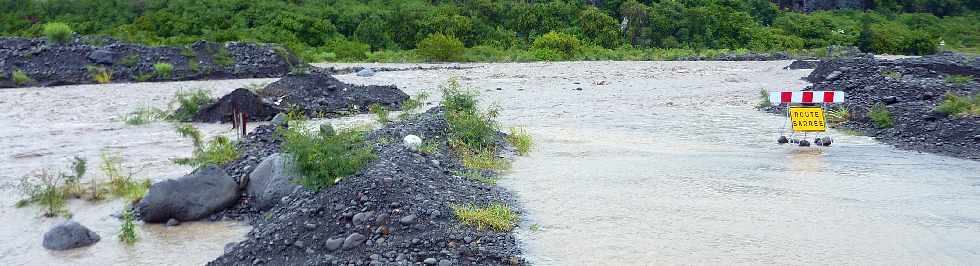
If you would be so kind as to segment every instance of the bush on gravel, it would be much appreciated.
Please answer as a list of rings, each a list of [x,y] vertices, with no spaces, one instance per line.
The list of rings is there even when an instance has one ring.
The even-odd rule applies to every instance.
[[[948,91],[944,98],[946,99],[936,108],[936,111],[952,116],[964,117],[975,116],[980,116],[980,94],[973,96],[960,96]]]
[[[32,80],[26,73],[21,70],[17,69],[12,72],[11,77],[11,78],[18,86],[27,84],[33,82],[33,78]]]
[[[868,113],[868,116],[872,121],[876,127],[881,128],[888,128],[893,127],[893,119],[885,104],[881,103],[876,103],[871,109]]]
[[[154,71],[154,73],[158,78],[163,79],[169,79],[172,75],[173,69],[173,65],[168,63],[162,62],[160,62],[153,65]]]
[[[211,165],[222,165],[238,158],[239,152],[234,142],[227,137],[219,135],[214,137],[205,144],[201,134],[196,128],[189,124],[180,124],[176,130],[183,137],[188,137],[193,141],[194,149],[192,157],[175,159],[174,162],[178,164],[199,167]]]
[[[356,130],[324,130],[314,131],[306,130],[305,124],[302,120],[290,119],[287,127],[281,127],[276,131],[282,138],[281,150],[291,156],[289,162],[301,177],[298,182],[306,188],[316,191],[334,185],[344,177],[354,174],[377,157],[364,140],[364,132]]]
[[[501,203],[493,203],[488,206],[481,208],[474,205],[451,205],[454,214],[459,221],[464,224],[475,227],[480,230],[490,229],[497,231],[510,231],[514,226],[517,219],[517,215],[509,209],[509,207]]]
[[[50,40],[57,43],[67,43],[71,36],[72,30],[68,24],[57,22],[51,22],[43,25],[43,32],[46,37]]]
[[[442,86],[443,96],[442,106],[446,109],[445,117],[449,125],[448,140],[448,146],[462,158],[462,162],[466,167],[480,169],[505,170],[509,168],[509,161],[496,155],[498,133],[500,126],[495,120],[499,111],[499,107],[492,107],[486,111],[481,111],[478,107],[477,94],[475,90],[463,88],[455,79],[451,79],[447,85]]]

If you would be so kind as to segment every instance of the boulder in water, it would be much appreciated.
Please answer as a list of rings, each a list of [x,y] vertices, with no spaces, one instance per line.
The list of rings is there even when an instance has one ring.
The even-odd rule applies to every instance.
[[[57,225],[44,234],[42,245],[47,249],[54,250],[64,250],[87,246],[100,241],[100,236],[86,227],[72,220],[68,220]]]
[[[239,199],[238,184],[220,168],[215,166],[207,166],[196,170],[189,174],[177,179],[172,179],[156,183],[152,185],[146,195],[136,206],[137,213],[143,221],[153,223],[164,223],[172,219],[176,219],[180,221],[191,221],[198,220],[232,205]]]

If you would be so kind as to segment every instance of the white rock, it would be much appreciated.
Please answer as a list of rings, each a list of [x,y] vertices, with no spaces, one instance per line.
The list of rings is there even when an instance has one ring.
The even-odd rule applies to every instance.
[[[419,148],[422,144],[422,139],[419,137],[415,135],[408,135],[403,138],[403,145],[409,149],[413,151],[418,151]]]

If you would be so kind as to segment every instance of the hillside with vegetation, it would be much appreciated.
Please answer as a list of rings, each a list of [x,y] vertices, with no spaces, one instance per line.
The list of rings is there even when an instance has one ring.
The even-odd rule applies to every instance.
[[[294,0],[286,1],[252,0],[53,0],[47,1],[3,0],[0,4],[0,36],[42,36],[44,25],[51,22],[65,23],[76,33],[84,35],[109,35],[124,41],[153,45],[184,45],[200,40],[282,43],[307,61],[520,61],[543,60],[634,60],[667,59],[690,54],[783,51],[818,55],[831,45],[856,46],[867,52],[894,54],[929,54],[941,49],[939,42],[945,43],[945,49],[973,53],[980,51],[980,0],[905,0],[839,1],[696,0],[624,1],[619,0],[545,1],[460,0],[456,1],[418,0]]]

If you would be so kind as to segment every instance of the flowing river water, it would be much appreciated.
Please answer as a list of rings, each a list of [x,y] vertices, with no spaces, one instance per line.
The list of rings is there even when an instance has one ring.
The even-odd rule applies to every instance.
[[[769,62],[583,62],[507,64],[476,64],[470,69],[380,72],[372,77],[338,76],[342,81],[363,84],[393,84],[410,94],[428,90],[438,100],[438,86],[454,75],[465,86],[479,89],[482,101],[502,106],[501,121],[507,126],[524,126],[534,136],[536,147],[529,157],[519,157],[500,184],[515,192],[525,215],[518,233],[530,261],[539,265],[752,264],[972,264],[980,257],[980,169],[980,162],[898,150],[865,137],[833,132],[833,148],[805,148],[774,144],[785,118],[755,111],[759,89],[799,89],[807,84],[800,79],[808,70],[783,70],[789,61]],[[73,155],[89,158],[89,175],[105,179],[98,167],[102,151],[120,154],[139,177],[159,180],[181,176],[191,169],[172,164],[169,159],[191,154],[190,142],[179,137],[168,123],[156,122],[140,126],[126,126],[116,118],[141,106],[164,107],[177,89],[204,88],[219,96],[246,84],[272,82],[268,79],[75,86],[0,90],[0,185],[0,265],[140,265],[201,265],[220,254],[225,243],[241,240],[250,227],[235,222],[195,222],[173,227],[138,224],[140,241],[131,247],[118,242],[119,220],[112,217],[124,205],[118,200],[94,204],[75,200],[70,204],[75,219],[102,235],[102,241],[90,247],[61,252],[43,250],[40,244],[44,231],[63,218],[43,218],[35,207],[15,208],[17,180],[39,168],[65,169]],[[198,125],[207,135],[230,134],[229,125]],[[351,123],[371,119],[363,116]]]

